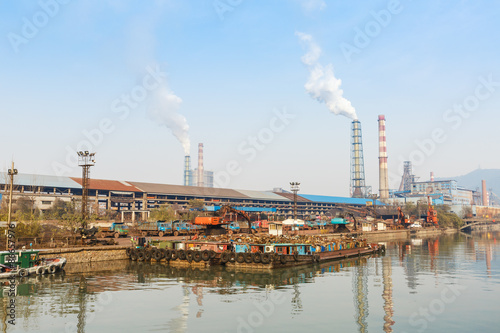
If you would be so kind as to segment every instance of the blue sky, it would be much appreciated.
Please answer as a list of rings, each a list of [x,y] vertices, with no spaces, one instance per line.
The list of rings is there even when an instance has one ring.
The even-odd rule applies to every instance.
[[[290,181],[301,181],[303,193],[330,195],[349,195],[350,133],[351,119],[331,113],[326,105],[311,97],[304,87],[309,77],[309,69],[301,60],[308,50],[297,37],[296,32],[306,33],[321,50],[319,61],[323,66],[331,65],[336,78],[342,80],[343,97],[351,102],[362,125],[367,184],[378,190],[378,155],[377,116],[385,113],[387,121],[387,144],[392,188],[399,185],[402,161],[413,159],[415,174],[426,180],[432,170],[437,177],[457,176],[478,168],[499,168],[495,145],[499,138],[500,72],[498,68],[499,22],[494,16],[500,8],[500,4],[484,1],[334,1],[308,0],[252,1],[248,0],[192,1],[45,0],[41,1],[0,1],[0,48],[2,119],[0,167],[5,170],[13,158],[20,172],[80,176],[80,170],[67,161],[69,152],[88,140],[83,131],[96,134],[91,149],[97,153],[97,162],[91,171],[91,177],[182,184],[184,149],[170,129],[187,125],[194,165],[196,161],[197,143],[205,144],[205,168],[216,172],[220,186],[244,189],[267,190],[277,186],[288,189]],[[149,68],[163,71],[161,89],[171,98],[162,102],[157,95],[160,88],[150,89],[141,101],[128,108],[128,115],[115,109],[121,97],[141,89]],[[283,122],[276,113],[289,115]],[[251,137],[261,138],[254,147]]]

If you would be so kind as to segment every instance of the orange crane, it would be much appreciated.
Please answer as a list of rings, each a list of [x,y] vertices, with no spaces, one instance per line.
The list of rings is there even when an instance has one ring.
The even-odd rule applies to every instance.
[[[438,226],[438,221],[437,212],[432,204],[432,200],[430,196],[428,196],[428,208],[427,219],[427,223],[432,223],[437,226]]]
[[[230,223],[223,218],[226,214],[231,212],[241,216],[248,222],[248,229],[250,234],[252,231],[250,218],[246,212],[238,210],[228,205],[223,205],[217,213],[218,216],[210,216],[212,217],[204,216],[199,216],[194,219],[194,224],[198,226],[202,226],[200,230],[204,230],[206,234],[225,234],[226,230],[222,227]]]
[[[247,221],[248,225],[248,231],[250,234],[252,230],[251,227],[251,221],[249,215],[245,212],[234,208],[229,205],[222,205],[219,211],[220,216],[222,216],[222,217],[228,213],[232,212],[242,217]]]
[[[402,210],[403,209],[399,206],[397,207],[398,213],[398,220],[399,224],[407,228],[410,223],[409,219],[406,216]]]

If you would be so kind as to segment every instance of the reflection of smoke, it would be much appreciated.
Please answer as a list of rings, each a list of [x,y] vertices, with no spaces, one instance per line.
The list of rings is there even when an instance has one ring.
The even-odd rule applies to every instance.
[[[330,63],[325,67],[318,62],[321,53],[321,49],[313,40],[311,35],[298,32],[296,34],[301,41],[307,46],[307,53],[301,59],[304,64],[308,67],[310,74],[309,78],[305,86],[306,91],[315,99],[322,103],[325,103],[331,112],[343,115],[352,119],[358,119],[355,110],[350,101],[343,97],[343,91],[340,87],[342,81],[334,76],[333,67]]]
[[[165,125],[181,143],[184,149],[185,155],[189,155],[190,149],[190,141],[188,133],[189,129],[189,126],[185,117],[178,112],[182,99],[177,96],[164,85],[155,91],[153,105],[150,107],[149,112],[150,117],[161,125]]]

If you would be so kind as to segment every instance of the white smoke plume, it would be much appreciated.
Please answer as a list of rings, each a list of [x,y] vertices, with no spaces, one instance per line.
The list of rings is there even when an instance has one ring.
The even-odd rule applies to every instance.
[[[178,112],[180,106],[182,102],[182,99],[174,94],[166,85],[163,85],[155,90],[151,107],[149,109],[149,114],[151,118],[159,123],[159,124],[164,125],[171,130],[172,134],[179,140],[183,147],[185,155],[189,155],[190,151],[189,126],[186,118]]]
[[[325,66],[319,63],[319,58],[321,54],[321,49],[313,40],[312,36],[301,32],[295,32],[300,40],[305,46],[307,50],[306,54],[301,58],[302,62],[308,67],[310,73],[309,78],[304,87],[311,97],[322,103],[326,104],[330,111],[337,115],[341,114],[355,120],[357,117],[356,112],[350,101],[343,97],[343,90],[340,88],[342,81],[336,78],[333,71],[333,66],[329,64]]]

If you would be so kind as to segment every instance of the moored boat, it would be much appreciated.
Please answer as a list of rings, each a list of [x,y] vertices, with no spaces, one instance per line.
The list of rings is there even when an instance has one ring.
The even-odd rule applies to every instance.
[[[66,259],[61,257],[53,258],[40,258],[38,250],[29,249],[31,250],[18,250],[13,252],[5,251],[0,251],[0,278],[23,277],[30,275],[34,275],[53,274],[63,269],[66,264]]]
[[[127,253],[131,260],[147,261],[153,259],[157,261],[165,260],[170,263],[193,264],[199,263],[207,265],[234,265],[255,268],[275,268],[297,266],[331,260],[337,260],[376,253],[385,251],[385,246],[377,244],[369,244],[364,240],[335,240],[328,243],[322,242],[322,245],[303,242],[291,242],[287,243],[275,242],[257,243],[237,241],[184,241],[176,243],[172,248],[166,248],[162,249],[153,247],[143,248],[127,248]]]

